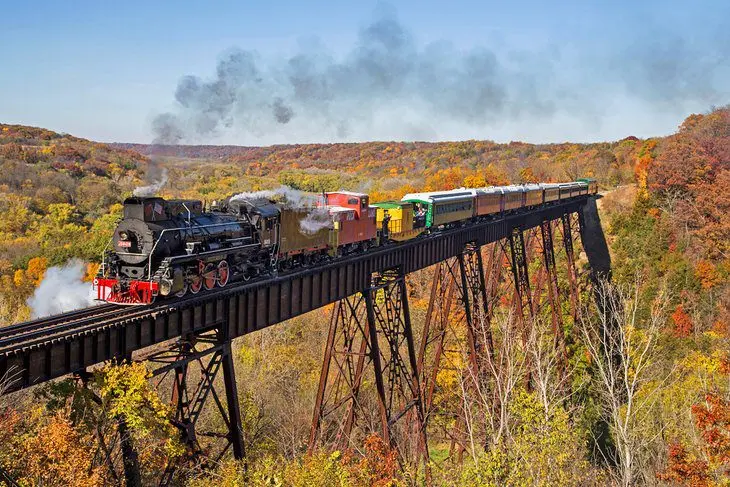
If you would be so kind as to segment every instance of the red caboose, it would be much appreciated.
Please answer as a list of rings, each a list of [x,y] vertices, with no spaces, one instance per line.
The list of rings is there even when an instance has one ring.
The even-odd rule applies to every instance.
[[[342,191],[338,192],[325,193],[324,202],[330,209],[333,219],[335,228],[334,232],[335,238],[333,243],[342,254],[358,249],[364,249],[377,243],[376,207],[369,207],[369,198],[367,194]]]

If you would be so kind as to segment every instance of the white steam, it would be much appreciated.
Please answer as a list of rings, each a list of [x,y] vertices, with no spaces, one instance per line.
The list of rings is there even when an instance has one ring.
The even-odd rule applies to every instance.
[[[305,218],[300,221],[300,233],[312,235],[325,228],[332,228],[333,224],[333,221],[331,216],[326,208],[313,208]]]
[[[162,168],[162,169],[158,177],[152,182],[148,185],[135,188],[132,195],[139,197],[146,197],[153,196],[160,191],[161,188],[167,183],[168,177],[168,172],[166,168]]]
[[[61,267],[52,267],[46,270],[45,276],[33,296],[26,300],[31,309],[31,318],[37,318],[62,313],[96,304],[92,292],[92,284],[82,281],[85,270],[85,264],[78,260],[73,260]]]
[[[274,200],[290,208],[313,207],[317,204],[319,197],[315,195],[294,189],[288,186],[283,185],[273,190],[264,190],[252,192],[246,192],[237,194],[231,197],[231,201],[253,200],[264,198]]]
[[[276,201],[285,207],[290,208],[302,208],[309,209],[309,213],[304,219],[300,220],[300,229],[301,233],[311,235],[316,233],[320,230],[326,228],[332,228],[333,221],[326,208],[315,206],[320,200],[319,195],[303,192],[284,185],[272,190],[265,190],[238,194],[232,197],[230,201],[253,200],[265,198]]]

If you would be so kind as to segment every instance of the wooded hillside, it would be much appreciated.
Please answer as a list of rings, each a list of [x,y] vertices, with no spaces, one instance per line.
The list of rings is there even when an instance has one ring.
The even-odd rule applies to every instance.
[[[76,256],[92,263],[110,235],[122,199],[163,166],[170,174],[162,195],[217,199],[237,192],[270,188],[283,184],[309,191],[344,189],[369,191],[375,199],[398,197],[410,190],[597,177],[606,196],[598,202],[612,254],[613,284],[589,285],[585,255],[578,256],[584,310],[576,317],[566,302],[561,317],[567,342],[568,372],[559,373],[551,321],[538,315],[531,324],[536,333],[517,341],[508,296],[498,302],[493,328],[500,370],[489,377],[490,391],[478,400],[481,429],[465,427],[474,439],[461,464],[448,457],[456,420],[453,414],[469,394],[460,379],[465,357],[449,349],[453,367],[438,374],[436,402],[445,408],[429,419],[430,458],[436,485],[520,486],[647,485],[721,486],[730,480],[730,107],[700,115],[692,115],[669,137],[641,140],[631,137],[611,143],[539,145],[491,142],[322,144],[259,148],[105,145],[30,127],[0,126],[0,189],[4,211],[0,215],[0,318],[4,324],[28,318],[26,301],[49,267]],[[401,468],[395,452],[376,435],[348,450],[323,450],[310,456],[305,454],[330,311],[328,307],[246,337],[235,343],[236,370],[248,461],[247,466],[226,460],[202,470],[167,420],[171,412],[164,392],[153,390],[142,365],[108,366],[96,372],[89,386],[98,399],[69,379],[0,399],[0,465],[27,485],[122,485],[124,472],[115,431],[123,418],[139,457],[139,471],[145,483],[157,482],[167,463],[178,465],[178,483],[198,486],[229,485],[360,486],[421,485],[423,473]],[[430,270],[408,276],[413,329],[422,329],[429,301]],[[592,305],[595,295],[610,296],[614,314],[609,324],[605,308]],[[361,395],[366,408],[376,412],[373,383],[367,382]],[[537,371],[529,388],[523,378],[528,362]],[[218,416],[207,414],[200,424],[213,424]]]

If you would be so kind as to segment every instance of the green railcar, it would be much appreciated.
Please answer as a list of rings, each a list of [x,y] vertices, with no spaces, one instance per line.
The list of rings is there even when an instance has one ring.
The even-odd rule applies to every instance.
[[[475,199],[471,191],[458,190],[448,191],[430,192],[407,194],[400,201],[412,203],[415,209],[414,228],[423,227],[427,228],[453,225],[459,222],[469,220],[474,217],[474,205]]]

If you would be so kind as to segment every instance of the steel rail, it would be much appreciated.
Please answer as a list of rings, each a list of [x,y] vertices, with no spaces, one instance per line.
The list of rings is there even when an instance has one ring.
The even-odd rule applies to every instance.
[[[119,307],[114,304],[101,304],[96,306],[82,308],[59,314],[41,317],[28,321],[0,327],[0,339],[5,338],[10,335],[15,334],[22,333],[26,330],[32,330],[46,327],[66,321],[85,317],[97,313]]]
[[[98,307],[104,309],[84,308],[88,313],[80,313],[70,318],[66,314],[58,315],[46,323],[39,326],[29,326],[21,331],[14,334],[6,334],[0,335],[0,352],[7,346],[20,343],[27,340],[40,336],[49,336],[54,333],[71,330],[78,325],[103,318],[110,318],[126,314],[128,310],[121,306],[113,306],[108,307],[103,305]]]

